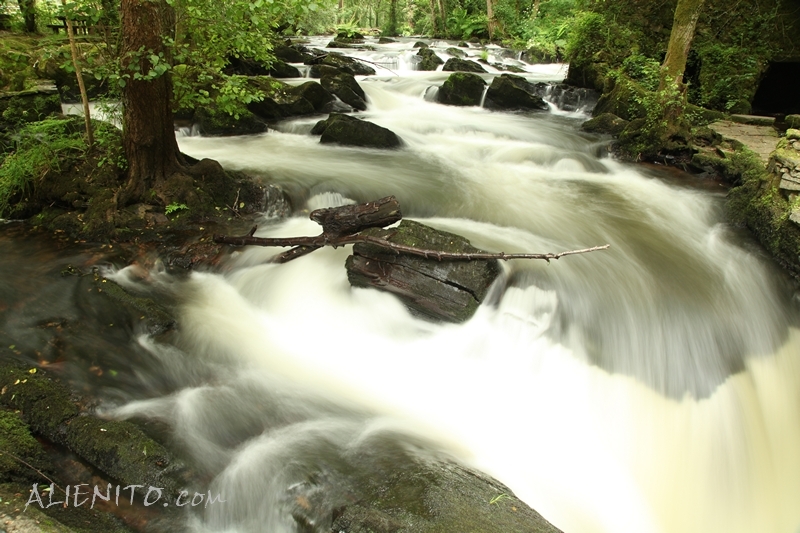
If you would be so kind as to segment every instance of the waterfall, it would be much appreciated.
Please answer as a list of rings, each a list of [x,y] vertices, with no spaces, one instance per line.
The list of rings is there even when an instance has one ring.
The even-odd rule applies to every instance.
[[[519,114],[443,106],[421,97],[448,74],[404,71],[400,75],[360,78],[371,107],[359,116],[392,130],[406,142],[402,151],[383,151],[324,145],[308,134],[308,118],[258,136],[218,138],[181,137],[181,149],[195,158],[209,157],[289,190],[299,215],[260,227],[258,236],[315,235],[319,228],[304,215],[313,208],[397,195],[405,216],[465,236],[481,249],[510,252],[553,252],[609,243],[610,250],[552,262],[508,262],[494,291],[469,322],[458,325],[431,323],[411,315],[393,296],[371,289],[351,289],[343,266],[349,249],[323,249],[283,266],[267,262],[278,250],[251,248],[235,252],[217,272],[193,273],[186,281],[153,272],[150,283],[169,288],[180,302],[180,339],[175,348],[142,336],[139,343],[183,386],[177,394],[129,403],[114,412],[120,416],[148,416],[168,422],[187,452],[234,504],[191,515],[196,531],[295,532],[290,510],[296,489],[313,473],[353,466],[378,433],[427,444],[493,475],[567,533],[706,533],[710,531],[796,533],[800,524],[800,313],[779,273],[723,222],[722,197],[595,155],[602,140],[579,132],[581,114]],[[562,66],[529,67],[531,81],[559,82]],[[408,65],[407,47],[388,45],[362,56],[395,54],[399,65]],[[123,284],[142,284],[129,268],[112,275]]]

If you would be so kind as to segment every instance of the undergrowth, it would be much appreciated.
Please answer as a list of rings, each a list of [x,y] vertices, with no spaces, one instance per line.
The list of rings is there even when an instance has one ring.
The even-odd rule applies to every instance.
[[[84,154],[87,148],[83,135],[83,120],[53,118],[26,125],[13,136],[14,151],[6,157],[0,166],[0,216],[6,214],[15,195],[29,193],[33,184],[51,172],[59,172],[65,161],[72,160]]]

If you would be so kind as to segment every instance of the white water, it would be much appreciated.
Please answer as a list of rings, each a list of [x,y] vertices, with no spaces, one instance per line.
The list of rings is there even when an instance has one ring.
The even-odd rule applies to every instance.
[[[349,287],[343,265],[349,249],[324,249],[283,266],[264,263],[277,250],[249,249],[235,255],[221,273],[197,273],[177,288],[182,300],[180,352],[143,340],[188,386],[176,396],[127,405],[119,414],[143,413],[170,421],[190,452],[215,475],[213,487],[224,489],[233,505],[210,508],[192,520],[197,531],[293,531],[287,502],[306,473],[322,463],[353,460],[378,432],[395,431],[429,439],[432,450],[440,448],[492,474],[566,533],[798,532],[800,525],[800,340],[796,309],[766,264],[735,244],[721,220],[720,199],[704,192],[670,186],[631,167],[596,158],[597,140],[576,132],[576,118],[542,114],[531,116],[441,106],[422,99],[429,85],[443,82],[443,72],[362,80],[371,107],[362,116],[394,131],[407,143],[403,151],[387,152],[319,145],[308,133],[315,120],[301,120],[263,135],[238,138],[180,138],[181,148],[194,157],[209,157],[283,185],[307,208],[396,194],[407,216],[466,236],[481,248],[508,251],[555,251],[611,243],[611,250],[544,263],[508,263],[503,280],[474,318],[464,325],[434,325],[411,316],[391,295]],[[319,228],[302,214],[284,222],[265,221],[259,236],[315,235]]]

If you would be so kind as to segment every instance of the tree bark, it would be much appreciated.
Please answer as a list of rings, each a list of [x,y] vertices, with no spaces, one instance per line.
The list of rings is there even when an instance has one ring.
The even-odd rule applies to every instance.
[[[122,205],[143,199],[149,190],[158,191],[169,176],[183,169],[182,160],[175,137],[173,115],[171,106],[172,86],[169,71],[157,77],[147,76],[152,67],[151,55],[163,54],[159,61],[170,61],[169,54],[163,43],[163,37],[171,33],[174,17],[172,10],[163,0],[121,0],[122,49],[122,72],[131,75],[122,89],[123,117],[123,144],[128,163],[127,181],[119,198]],[[136,72],[146,79],[135,79]]]
[[[496,21],[494,17],[493,6],[493,0],[486,0],[487,12],[487,27],[490,41],[494,36],[496,29]]]
[[[390,0],[389,12],[388,31],[389,36],[393,37],[397,35],[397,0]]]
[[[430,0],[430,7],[432,27],[432,36],[436,37],[440,36],[438,20],[437,11],[436,0]]]
[[[696,26],[704,0],[678,0],[675,12],[667,53],[661,68],[660,89],[664,89],[672,83],[681,86],[688,56],[693,38]]]
[[[82,72],[78,56],[77,46],[75,41],[73,24],[69,17],[65,18],[70,46],[73,64],[75,71],[84,111],[84,118],[87,137],[87,143],[89,146],[93,145],[93,133],[92,129],[88,97],[83,79]],[[66,0],[61,0],[62,6],[66,7]]]

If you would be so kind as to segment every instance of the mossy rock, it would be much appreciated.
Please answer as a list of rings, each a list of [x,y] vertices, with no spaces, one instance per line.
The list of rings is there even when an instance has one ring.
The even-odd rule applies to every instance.
[[[262,77],[260,78],[249,78],[248,82],[255,88],[265,93],[265,97],[260,101],[252,101],[247,106],[247,110],[264,121],[271,122],[294,116],[300,116],[326,112],[327,106],[335,100],[333,96],[317,82],[309,81],[297,86],[292,86],[271,78]]]
[[[331,66],[353,75],[375,75],[375,69],[355,59],[336,52],[327,52],[306,63],[312,65],[311,73],[311,77],[319,77],[319,71],[314,69],[313,65],[324,65]]]
[[[13,363],[0,364],[0,404],[20,411],[23,419],[34,432],[57,444],[65,446],[109,477],[125,484],[145,484],[163,488],[166,494],[177,495],[184,483],[185,466],[170,455],[163,446],[146,435],[135,425],[127,421],[103,420],[80,410],[69,389],[40,370],[27,368]]]
[[[312,135],[321,135],[320,144],[338,144],[352,146],[385,149],[396,149],[403,145],[402,140],[393,132],[374,123],[338,113],[331,113],[328,119],[318,122],[311,131]]]
[[[417,54],[421,59],[417,66],[417,70],[424,71],[434,71],[445,62],[430,48],[426,47],[420,49]]]
[[[454,57],[447,60],[441,70],[451,72],[460,71],[467,72],[486,73],[487,71],[478,63],[474,61],[457,58]]]
[[[485,107],[495,109],[530,110],[546,110],[550,108],[539,94],[536,86],[522,77],[511,74],[503,74],[494,78],[486,94]]]
[[[22,420],[18,414],[10,410],[0,408],[0,482],[30,480],[40,480],[41,476],[35,470],[43,471],[48,469],[45,460],[45,453],[41,444],[32,436],[28,427]]]
[[[24,124],[43,120],[49,117],[60,115],[62,111],[60,98],[55,90],[43,89],[0,94],[0,131],[9,131],[17,128]]]
[[[349,281],[353,287],[373,287],[395,294],[413,313],[430,318],[452,322],[462,322],[471,318],[488,292],[489,288],[501,272],[497,260],[453,261],[440,261],[407,254],[398,254],[373,244],[357,243],[346,263]],[[362,233],[388,240],[398,244],[436,251],[461,253],[480,252],[462,236],[438,230],[416,222],[403,220],[399,226],[387,229],[369,229]]]
[[[620,134],[628,124],[629,122],[611,113],[604,113],[584,122],[581,126],[581,130],[591,133],[596,133],[613,135],[615,136]]]
[[[533,46],[525,50],[521,55],[521,59],[527,63],[532,64],[550,64],[558,62],[560,58],[555,50],[551,50],[547,48],[539,46]]]
[[[193,116],[193,121],[198,127],[201,133],[206,136],[225,136],[246,135],[260,133],[267,130],[267,126],[264,120],[253,113],[246,109],[242,109],[239,113],[237,117],[219,109],[214,107],[206,106],[195,110]]]
[[[785,116],[785,122],[788,128],[800,128],[800,115],[794,114]]]
[[[438,101],[442,104],[460,106],[476,106],[480,105],[486,85],[485,80],[477,74],[469,72],[455,72],[448,77],[440,88],[437,97]]]
[[[466,52],[455,47],[450,47],[445,50],[445,51],[453,57],[464,58],[467,56]]]

